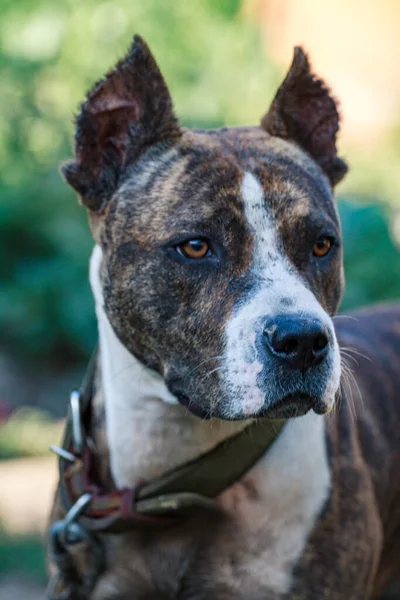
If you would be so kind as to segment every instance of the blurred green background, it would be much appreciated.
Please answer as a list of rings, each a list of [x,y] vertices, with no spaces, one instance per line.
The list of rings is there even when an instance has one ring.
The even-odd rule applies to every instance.
[[[285,71],[269,41],[268,30],[285,26],[281,13],[274,24],[274,11],[264,12],[277,2],[234,0],[194,0],[185,3],[172,0],[40,0],[0,0],[0,107],[0,399],[0,459],[43,454],[49,439],[60,430],[51,417],[36,411],[8,414],[26,403],[57,417],[63,415],[69,387],[77,384],[96,339],[94,312],[87,276],[88,259],[92,245],[84,210],[78,206],[75,194],[62,182],[57,165],[72,154],[73,116],[86,91],[126,50],[135,31],[147,40],[164,73],[183,124],[204,127],[258,123]],[[388,129],[375,133],[371,145],[349,135],[342,149],[353,170],[339,189],[339,204],[343,225],[347,285],[342,311],[381,300],[400,299],[400,228],[398,196],[400,189],[400,95]],[[0,511],[7,534],[0,538],[0,577],[16,569],[43,577],[43,570],[29,529],[21,538],[10,537],[10,529]],[[303,11],[312,10],[312,2],[303,2]],[[12,562],[15,543],[19,560]],[[355,6],[358,0],[349,0],[348,6]],[[290,0],[280,4],[290,8]],[[329,79],[329,72],[320,74]]]

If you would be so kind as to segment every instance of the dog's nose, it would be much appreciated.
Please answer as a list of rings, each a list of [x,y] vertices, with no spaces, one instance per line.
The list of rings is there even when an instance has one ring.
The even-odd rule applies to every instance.
[[[272,353],[287,364],[304,372],[306,370],[322,361],[328,355],[330,338],[328,331],[322,322],[314,317],[287,315],[282,315],[267,323],[264,329],[264,334],[267,345]]]

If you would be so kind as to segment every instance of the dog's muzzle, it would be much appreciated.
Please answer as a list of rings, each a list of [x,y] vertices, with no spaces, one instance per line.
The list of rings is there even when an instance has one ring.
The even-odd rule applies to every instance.
[[[279,374],[280,386],[283,391],[287,386],[288,394],[277,396],[276,401],[261,409],[260,416],[267,416],[271,418],[295,417],[303,415],[312,409],[319,414],[325,413],[328,408],[320,395],[316,391],[316,380],[322,380],[329,367],[327,363],[332,349],[332,336],[327,325],[319,318],[313,315],[281,315],[268,319],[263,328],[261,350],[267,363],[273,362],[274,368]]]

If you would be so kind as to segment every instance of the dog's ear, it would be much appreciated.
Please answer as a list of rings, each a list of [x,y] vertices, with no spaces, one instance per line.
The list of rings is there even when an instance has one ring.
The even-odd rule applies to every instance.
[[[308,59],[302,48],[296,46],[292,64],[286,77],[279,89],[268,112],[261,122],[262,127],[272,135],[291,140],[295,142],[310,154],[325,172],[333,186],[343,178],[347,171],[346,163],[337,156],[336,141],[336,135],[339,128],[339,116],[336,104],[324,82],[316,77],[311,71]]]
[[[99,212],[116,189],[120,175],[125,166],[132,163],[149,146],[156,143],[173,143],[181,134],[177,120],[173,112],[171,97],[158,67],[147,45],[139,36],[135,36],[132,47],[126,57],[118,62],[115,68],[90,90],[76,120],[76,133],[75,160],[68,162],[61,167],[62,173],[67,181],[79,194],[83,203],[92,211]]]

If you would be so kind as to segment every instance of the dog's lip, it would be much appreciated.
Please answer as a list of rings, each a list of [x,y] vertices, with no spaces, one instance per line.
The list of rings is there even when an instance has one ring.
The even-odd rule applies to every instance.
[[[255,416],[260,417],[265,417],[271,419],[285,419],[303,416],[312,409],[316,410],[316,407],[320,404],[317,399],[306,393],[292,393],[280,399],[272,405],[263,407],[260,412]]]
[[[192,414],[203,419],[204,420],[209,420],[212,416],[209,411],[207,411],[197,403],[193,401],[186,395],[181,392],[177,392],[175,395],[179,402],[181,404],[187,408]]]
[[[263,418],[280,420],[303,416],[311,410],[318,414],[322,414],[326,413],[327,409],[324,403],[317,398],[307,393],[299,392],[289,394],[270,405],[264,407],[254,415],[246,415],[246,418]],[[214,416],[210,410],[206,410],[199,404],[194,401],[188,396],[182,392],[175,391],[175,395],[180,404],[184,406],[190,413],[204,420],[209,420]],[[225,420],[243,420],[243,415],[228,418],[219,416]]]

